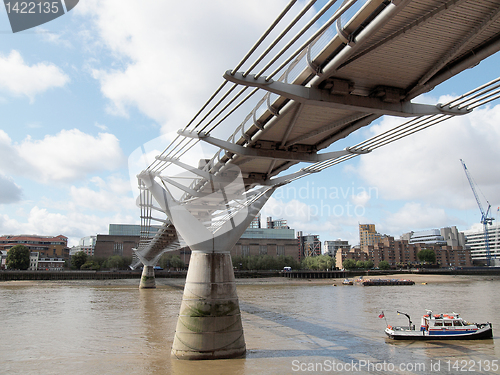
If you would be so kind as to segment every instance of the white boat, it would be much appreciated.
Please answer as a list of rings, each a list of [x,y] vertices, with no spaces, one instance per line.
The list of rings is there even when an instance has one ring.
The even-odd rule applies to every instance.
[[[387,325],[385,331],[388,337],[399,340],[444,340],[487,339],[492,338],[492,323],[470,323],[461,318],[459,314],[455,313],[439,314],[433,314],[431,310],[427,310],[426,314],[422,317],[420,326],[418,331],[412,323],[408,314],[398,311],[398,314],[406,315],[410,323],[407,327]]]

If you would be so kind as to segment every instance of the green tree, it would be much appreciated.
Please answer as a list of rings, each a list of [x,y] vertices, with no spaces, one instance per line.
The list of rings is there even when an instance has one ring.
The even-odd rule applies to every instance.
[[[423,249],[417,253],[417,258],[421,261],[425,263],[429,263],[432,264],[436,262],[436,257],[435,252],[431,249]]]
[[[361,269],[367,268],[366,267],[365,262],[360,260],[359,259],[356,263],[356,268]]]
[[[83,270],[99,270],[100,268],[100,267],[99,263],[93,260],[89,260],[82,265],[81,265],[80,269]]]
[[[30,265],[30,252],[29,248],[23,245],[15,245],[8,251],[7,255],[6,264],[7,268],[12,269],[27,270]]]
[[[171,265],[172,254],[164,253],[161,257],[159,261],[159,265],[164,269],[168,269],[172,266]]]
[[[309,257],[305,257],[302,262],[301,265],[303,269],[316,270],[318,269],[319,265],[317,257],[307,256]]]
[[[246,258],[246,269],[251,270],[257,270],[258,268],[258,256],[249,256],[247,260]]]
[[[369,259],[370,260],[365,261],[365,268],[370,269],[374,267],[374,263],[373,260]]]
[[[379,262],[379,269],[383,270],[387,270],[390,269],[390,263],[389,265],[388,261],[382,260],[384,261]]]
[[[171,267],[175,268],[176,269],[181,269],[185,268],[185,264],[178,255],[173,255],[170,261],[171,263]]]
[[[332,269],[334,262],[333,258],[328,255],[322,255],[315,257],[317,258],[318,270],[325,270]]]
[[[123,268],[125,263],[123,257],[118,255],[113,255],[115,256],[110,256],[106,261],[106,267],[109,268],[115,269],[119,269]]]
[[[348,270],[352,270],[352,269],[356,268],[356,261],[353,259],[345,259],[342,264],[344,269]]]
[[[79,270],[80,269],[82,265],[86,263],[88,257],[86,253],[82,251],[79,251],[71,257],[71,260],[72,268]]]

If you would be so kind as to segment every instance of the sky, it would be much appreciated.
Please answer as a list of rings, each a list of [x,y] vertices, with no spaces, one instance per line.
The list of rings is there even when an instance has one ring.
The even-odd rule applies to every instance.
[[[64,16],[37,27],[13,34],[4,8],[0,9],[0,203],[0,235],[11,234],[66,235],[72,247],[81,237],[108,233],[109,223],[136,224],[140,222],[133,191],[137,183],[135,168],[129,168],[130,158],[152,141],[160,151],[173,133],[187,124],[222,81],[222,74],[236,65],[289,1],[252,0],[251,4],[219,0],[182,2],[145,0],[140,4],[127,0],[84,0]],[[319,234],[321,241],[343,239],[354,245],[359,244],[358,223],[374,223],[378,232],[398,237],[405,232],[453,226],[462,231],[479,226],[480,213],[460,162],[464,160],[478,187],[483,204],[488,200],[496,217],[500,196],[499,162],[500,158],[500,103],[496,101],[466,116],[453,119],[382,148],[278,189],[262,211],[262,217],[285,218],[293,229],[309,234]],[[498,53],[413,101],[433,104],[461,94],[497,77],[500,58]],[[398,123],[398,119],[385,117],[324,150],[332,151],[353,145]]]

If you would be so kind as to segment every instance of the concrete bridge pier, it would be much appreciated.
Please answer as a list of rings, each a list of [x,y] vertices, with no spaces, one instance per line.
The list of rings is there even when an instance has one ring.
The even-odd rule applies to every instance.
[[[213,231],[209,229],[183,205],[176,201],[169,192],[155,181],[153,175],[145,171],[138,176],[170,219],[179,234],[192,250],[184,292],[171,353],[179,359],[218,359],[239,357],[245,354],[246,349],[231,257],[229,252],[268,199],[277,187],[264,187],[248,205],[244,205],[236,212],[232,212],[224,222]],[[230,184],[219,188],[221,198],[226,198],[226,192],[237,190]],[[244,186],[242,181],[236,187]],[[205,217],[203,221],[210,221]]]
[[[139,288],[141,289],[156,288],[154,266],[144,264],[140,283]]]
[[[191,257],[181,306],[171,353],[179,359],[208,359],[231,358],[244,356],[246,349],[231,257],[229,252],[211,252],[193,251]]]

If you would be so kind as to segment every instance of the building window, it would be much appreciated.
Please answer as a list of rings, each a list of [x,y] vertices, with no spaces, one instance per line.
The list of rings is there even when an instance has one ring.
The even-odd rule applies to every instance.
[[[250,255],[250,250],[249,245],[242,245],[241,248],[242,252],[242,256],[244,256],[245,257]]]
[[[267,245],[260,245],[259,248],[259,255],[267,255]]]
[[[277,256],[284,256],[285,254],[285,246],[283,245],[277,245]]]
[[[115,243],[114,245],[114,249],[113,253],[114,255],[118,255],[123,256],[123,243]]]

